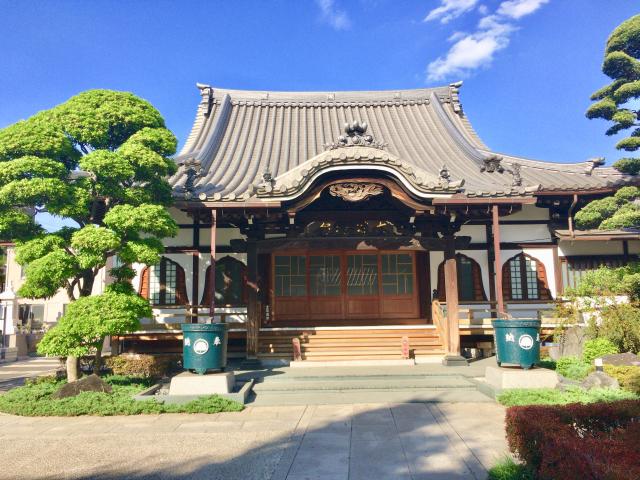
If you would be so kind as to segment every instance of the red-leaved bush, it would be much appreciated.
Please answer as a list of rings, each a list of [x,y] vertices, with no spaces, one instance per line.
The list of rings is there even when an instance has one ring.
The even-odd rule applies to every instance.
[[[511,451],[535,471],[541,480],[640,480],[640,401],[621,401],[620,402],[589,404],[575,404],[560,406],[522,406],[508,408],[506,416],[507,438]]]

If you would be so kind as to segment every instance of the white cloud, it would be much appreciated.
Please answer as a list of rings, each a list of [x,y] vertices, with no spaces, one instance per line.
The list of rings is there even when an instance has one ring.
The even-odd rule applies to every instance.
[[[351,22],[346,12],[336,7],[335,0],[316,0],[316,2],[321,11],[321,18],[333,28],[336,30],[345,30],[351,27]]]
[[[539,9],[542,5],[546,4],[550,0],[506,0],[501,3],[497,11],[497,14],[506,16],[515,19],[519,19],[534,12]]]
[[[430,11],[423,21],[430,21],[439,19],[441,23],[445,24],[474,8],[478,1],[479,0],[441,0],[440,6]]]
[[[509,45],[511,34],[518,28],[514,21],[534,12],[550,0],[505,0],[499,6],[495,13],[483,16],[478,23],[476,30],[471,33],[455,32],[448,38],[453,44],[445,55],[439,57],[427,66],[427,80],[432,81],[438,81],[452,77],[462,78],[468,75],[471,71],[489,66],[492,62],[496,53]],[[488,10],[482,8],[483,14]]]

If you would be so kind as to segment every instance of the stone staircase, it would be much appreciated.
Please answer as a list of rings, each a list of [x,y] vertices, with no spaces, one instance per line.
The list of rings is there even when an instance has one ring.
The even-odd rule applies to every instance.
[[[477,384],[472,375],[473,370],[468,367],[443,367],[439,365],[420,365],[414,366],[363,367],[287,368],[271,369],[254,383],[252,402],[257,405],[343,404],[353,403],[418,402],[486,402],[492,400],[478,391]]]
[[[293,359],[292,339],[299,339],[303,361],[339,361],[362,360],[399,360],[403,358],[402,343],[404,337],[408,338],[410,358],[431,356],[439,357],[445,354],[440,337],[435,329],[418,327],[412,328],[365,327],[367,328],[319,328],[299,331],[283,330],[261,331],[259,339],[259,357],[263,359]]]

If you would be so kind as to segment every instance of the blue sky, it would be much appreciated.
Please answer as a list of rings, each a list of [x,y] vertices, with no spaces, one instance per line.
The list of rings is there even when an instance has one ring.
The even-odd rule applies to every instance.
[[[196,81],[226,88],[292,90],[402,89],[446,84],[463,78],[461,97],[466,113],[485,142],[495,150],[553,161],[580,161],[593,156],[605,156],[610,163],[622,155],[613,148],[615,140],[604,135],[606,123],[584,118],[591,92],[609,82],[600,70],[606,37],[619,23],[640,11],[636,0],[377,0],[185,1],[0,1],[0,128],[58,103],[79,92],[91,88],[126,89],[154,103],[182,143],[188,134],[199,98]]]

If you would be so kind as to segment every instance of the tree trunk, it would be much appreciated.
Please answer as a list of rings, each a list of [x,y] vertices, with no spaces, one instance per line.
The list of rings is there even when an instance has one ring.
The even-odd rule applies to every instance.
[[[66,364],[67,380],[69,384],[78,380],[80,375],[79,370],[79,361],[78,357],[72,356],[68,356],[66,360]]]
[[[96,349],[93,366],[93,373],[99,376],[101,368],[102,364],[102,350],[104,342],[104,338],[102,341]]]

